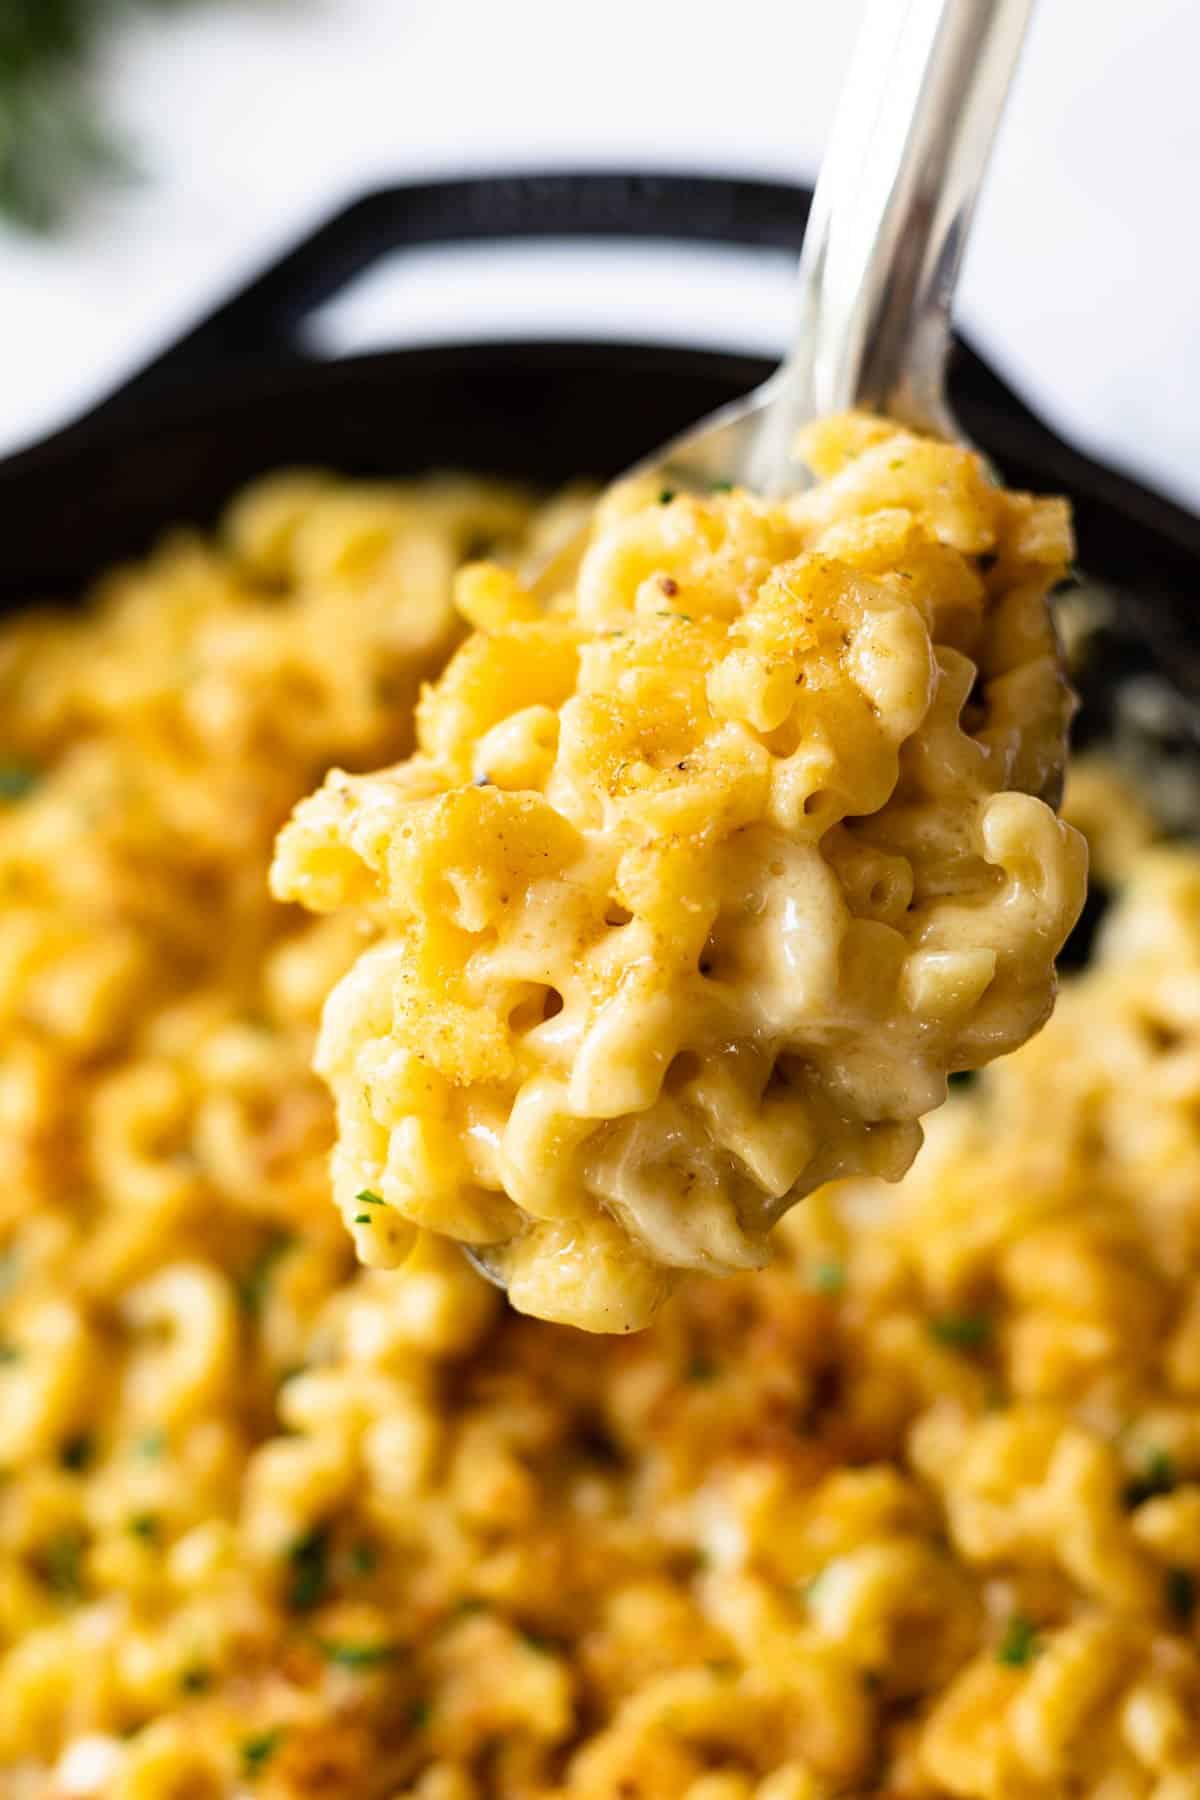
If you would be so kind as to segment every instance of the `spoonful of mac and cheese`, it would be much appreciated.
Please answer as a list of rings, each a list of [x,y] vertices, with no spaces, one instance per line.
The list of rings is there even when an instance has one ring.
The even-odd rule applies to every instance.
[[[1029,0],[890,0],[874,9],[817,195],[802,273],[804,330],[797,351],[764,392],[677,445],[603,497],[582,547],[533,584],[494,564],[464,568],[455,601],[471,632],[418,707],[416,754],[374,775],[332,773],[280,834],[273,890],[316,911],[356,910],[371,941],[327,1001],[316,1061],[337,1102],[334,1193],[364,1263],[395,1267],[423,1230],[461,1241],[523,1311],[601,1332],[641,1328],[687,1269],[718,1274],[766,1263],[772,1225],[813,1187],[841,1175],[901,1176],[921,1145],[921,1118],[945,1099],[948,1077],[1017,1047],[1044,1023],[1054,1001],[1054,961],[1084,900],[1084,844],[1056,815],[1071,709],[1046,601],[1074,555],[1067,504],[1003,489],[975,450],[897,421],[945,426],[939,402],[951,279]]]

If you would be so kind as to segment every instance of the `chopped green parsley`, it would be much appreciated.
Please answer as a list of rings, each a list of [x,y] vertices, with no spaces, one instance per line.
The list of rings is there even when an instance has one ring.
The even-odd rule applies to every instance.
[[[243,1739],[241,1746],[242,1773],[247,1779],[254,1780],[277,1751],[285,1735],[283,1727],[276,1727]]]
[[[374,1546],[366,1540],[360,1540],[350,1547],[347,1559],[351,1573],[357,1575],[365,1575],[373,1572],[377,1562],[377,1553]]]
[[[287,1593],[287,1604],[291,1610],[301,1612],[311,1611],[325,1598],[329,1582],[328,1559],[328,1529],[322,1525],[314,1528],[295,1541],[287,1554],[290,1577]]]
[[[69,1530],[60,1533],[50,1540],[44,1551],[44,1563],[46,1578],[52,1590],[65,1600],[76,1601],[82,1597],[83,1587],[80,1563],[84,1540],[78,1532]]]
[[[319,1640],[320,1648],[327,1661],[341,1667],[358,1670],[376,1668],[395,1659],[400,1647],[393,1643],[360,1643],[326,1640]]]
[[[1033,1622],[1024,1615],[1017,1613],[1011,1616],[996,1650],[997,1661],[1006,1666],[1017,1668],[1026,1667],[1038,1652],[1037,1629]]]
[[[238,1299],[243,1311],[252,1318],[258,1316],[266,1299],[274,1266],[290,1247],[293,1240],[287,1232],[274,1235],[237,1282]]]
[[[835,1259],[828,1259],[816,1263],[809,1272],[808,1279],[809,1286],[817,1293],[828,1296],[835,1296],[843,1293],[846,1283],[846,1273],[844,1264]]]
[[[992,1322],[987,1315],[967,1313],[959,1314],[951,1313],[934,1316],[929,1322],[929,1330],[937,1341],[950,1347],[969,1350],[982,1348],[989,1342],[992,1334]]]
[[[39,779],[37,770],[28,765],[13,761],[14,762],[0,762],[0,800],[13,801],[22,799],[30,793]]]

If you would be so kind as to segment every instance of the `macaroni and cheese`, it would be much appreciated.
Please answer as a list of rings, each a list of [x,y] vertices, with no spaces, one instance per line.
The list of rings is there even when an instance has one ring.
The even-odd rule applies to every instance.
[[[400,766],[357,778],[335,769],[280,837],[274,891],[320,912],[359,917],[376,935],[327,1004],[316,1064],[338,1102],[333,1190],[362,1261],[379,1269],[400,1265],[423,1228],[482,1249],[520,1310],[600,1331],[643,1327],[683,1269],[726,1273],[766,1263],[768,1230],[797,1199],[836,1175],[902,1175],[921,1142],[920,1118],[944,1100],[948,1072],[974,1068],[1026,1040],[1050,1012],[1056,955],[1083,902],[1083,844],[1048,805],[1061,779],[1069,707],[1045,602],[1073,551],[1066,505],[996,488],[975,454],[851,414],[811,429],[807,452],[821,480],[801,496],[770,506],[741,491],[695,497],[626,486],[604,504],[574,589],[543,615],[512,573],[484,564],[461,573],[455,597],[475,629],[417,709],[417,753]]]
[[[552,525],[519,495],[463,482],[372,488],[306,476],[261,485],[236,505],[216,542],[180,535],[142,565],[105,579],[78,614],[38,614],[0,625],[0,1787],[7,1800],[891,1800],[1196,1800],[1200,1739],[1200,855],[1156,847],[1150,814],[1100,768],[1075,768],[1066,800],[1117,899],[1091,972],[1071,978],[1043,1035],[951,1097],[919,1162],[897,1189],[860,1178],[824,1187],[781,1223],[773,1267],[719,1282],[689,1277],[645,1334],[599,1340],[514,1315],[442,1237],[425,1232],[400,1270],[357,1267],[326,1191],[333,1106],[308,1071],[322,998],[362,947],[351,916],[311,921],[267,898],[266,867],[277,823],[329,762],[366,767],[412,744],[411,695],[453,647],[452,564],[492,543],[516,553]]]

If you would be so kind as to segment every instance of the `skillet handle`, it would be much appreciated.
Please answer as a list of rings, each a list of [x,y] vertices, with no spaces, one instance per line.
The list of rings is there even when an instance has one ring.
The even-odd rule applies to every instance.
[[[65,451],[108,443],[106,426],[177,386],[186,390],[206,373],[237,364],[282,368],[301,359],[298,328],[309,315],[380,258],[405,249],[506,239],[529,241],[586,237],[718,244],[799,252],[812,196],[789,183],[709,175],[621,172],[568,172],[481,177],[407,184],[371,192],[335,214],[221,304],[84,416],[28,449],[0,462],[0,480],[52,462]],[[1001,461],[1036,461],[1061,487],[1095,493],[1152,529],[1190,541],[1192,555],[1200,555],[1196,519],[1171,503],[1070,449],[978,357],[955,351],[950,366],[951,396],[974,434]]]
[[[599,237],[622,241],[672,241],[799,253],[811,205],[810,191],[785,182],[709,175],[592,171],[486,176],[405,184],[369,192],[337,212],[220,304],[85,414],[13,461],[106,427],[176,389],[192,388],[209,370],[227,372],[232,364],[269,370],[304,360],[300,329],[307,318],[382,257],[441,245]],[[993,387],[1002,412],[1053,447],[1058,443],[1029,409],[974,358],[959,358],[956,345],[950,368],[952,388],[956,371]]]
[[[545,175],[510,175],[409,184],[371,192],[339,211],[231,296],[134,375],[88,416],[93,419],[183,380],[192,382],[209,367],[229,368],[230,362],[287,363],[303,356],[298,344],[302,322],[375,262],[398,251],[505,239],[526,241],[585,237],[689,242],[799,251],[809,208],[809,193],[788,184],[736,178],[685,175],[588,172]]]

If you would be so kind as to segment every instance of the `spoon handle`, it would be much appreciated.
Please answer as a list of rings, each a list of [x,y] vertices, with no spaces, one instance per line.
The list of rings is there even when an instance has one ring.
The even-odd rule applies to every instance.
[[[943,398],[951,303],[970,221],[1034,0],[869,0],[817,187],[801,259],[799,319],[794,348],[778,377],[779,399],[768,411],[755,452],[755,476],[771,492],[785,487],[794,430],[809,417],[859,405],[944,436],[955,435]]]

